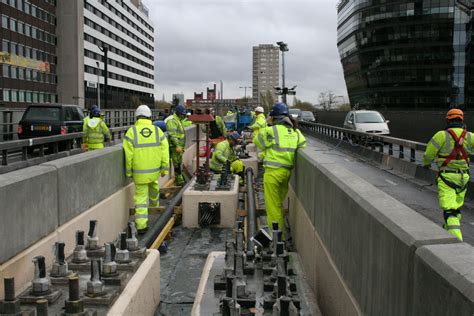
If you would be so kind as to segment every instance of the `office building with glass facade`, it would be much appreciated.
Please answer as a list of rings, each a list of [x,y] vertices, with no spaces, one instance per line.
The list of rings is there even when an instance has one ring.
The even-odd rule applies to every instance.
[[[0,31],[2,45],[0,55],[0,106],[13,107],[23,107],[28,103],[52,103],[57,102],[57,90],[56,19],[56,0],[35,1],[19,0],[1,0],[0,5],[2,23]]]
[[[451,107],[468,108],[474,101],[471,54],[471,0],[343,0],[338,5],[338,48],[342,64],[349,97],[352,106],[360,108],[397,109],[445,109]]]

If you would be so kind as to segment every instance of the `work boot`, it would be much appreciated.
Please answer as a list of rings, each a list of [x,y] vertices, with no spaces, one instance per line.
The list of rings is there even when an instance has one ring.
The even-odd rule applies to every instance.
[[[177,175],[176,174],[175,181],[177,183],[174,183],[178,186],[183,186],[185,182],[184,176],[181,174]]]
[[[144,227],[146,228],[138,229],[137,230],[138,235],[142,235],[146,233],[148,231],[148,227]]]

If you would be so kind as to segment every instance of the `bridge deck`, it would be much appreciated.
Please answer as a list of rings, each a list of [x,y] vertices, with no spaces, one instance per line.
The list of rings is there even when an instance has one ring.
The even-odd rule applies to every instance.
[[[321,155],[323,155],[334,161],[337,165],[343,167],[366,180],[373,185],[434,222],[441,226],[443,222],[442,212],[439,206],[437,196],[436,185],[414,179],[402,174],[396,174],[390,170],[384,170],[365,160],[364,159],[348,153],[331,144],[326,143],[313,137],[306,136],[308,145]],[[466,197],[465,205],[462,209],[463,214],[462,225],[462,229],[464,241],[472,245],[474,244],[474,202],[471,197]]]

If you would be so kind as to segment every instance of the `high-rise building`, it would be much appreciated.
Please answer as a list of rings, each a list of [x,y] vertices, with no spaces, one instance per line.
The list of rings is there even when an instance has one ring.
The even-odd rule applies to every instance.
[[[2,22],[1,33],[2,49],[0,53],[0,107],[25,107],[31,103],[58,103],[76,104],[87,107],[98,102],[97,80],[100,82],[100,106],[105,107],[105,74],[104,55],[107,50],[107,108],[135,107],[139,104],[154,104],[154,28],[149,19],[147,10],[140,0],[117,0],[113,1],[99,0],[34,0],[1,0],[0,7]]]
[[[361,108],[416,109],[438,109],[452,107],[467,108],[474,102],[474,79],[471,75],[473,64],[471,49],[472,35],[471,28],[472,0],[408,0],[392,2],[386,1],[342,0],[338,5],[338,46],[351,105]]]
[[[0,5],[0,11],[2,20],[1,33],[2,48],[0,54],[0,62],[1,66],[0,73],[0,107],[23,107],[28,103],[42,103],[57,102],[57,63],[56,44],[57,40],[56,27],[56,0],[33,1],[19,0],[1,0]]]
[[[140,0],[118,0],[114,1],[98,0],[85,0],[84,9],[84,69],[85,91],[85,105],[88,106],[97,103],[97,77],[99,74],[101,105],[104,106],[105,68],[103,57],[107,49],[107,70],[108,76],[107,89],[108,93],[107,100],[107,108],[115,108],[134,107],[140,104],[153,104],[154,100],[154,28],[148,16],[148,11]]]
[[[253,68],[252,75],[253,73],[252,88],[252,96],[254,100],[260,102],[261,95],[266,95],[268,91],[271,93],[274,99],[276,98],[274,86],[279,86],[279,48],[271,44],[261,44],[253,47]]]

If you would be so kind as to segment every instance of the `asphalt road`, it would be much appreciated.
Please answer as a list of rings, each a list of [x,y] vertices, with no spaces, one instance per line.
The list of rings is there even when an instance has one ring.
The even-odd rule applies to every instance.
[[[441,209],[440,208],[438,202],[436,185],[427,183],[423,184],[418,181],[414,181],[403,175],[398,175],[382,169],[365,161],[361,158],[344,152],[335,146],[324,142],[313,137],[306,136],[308,147],[322,155],[327,155],[341,166],[358,175],[373,185],[442,227],[444,222]],[[462,230],[464,241],[472,245],[474,244],[474,202],[472,197],[466,197],[465,206],[461,209],[463,213],[462,224]]]

